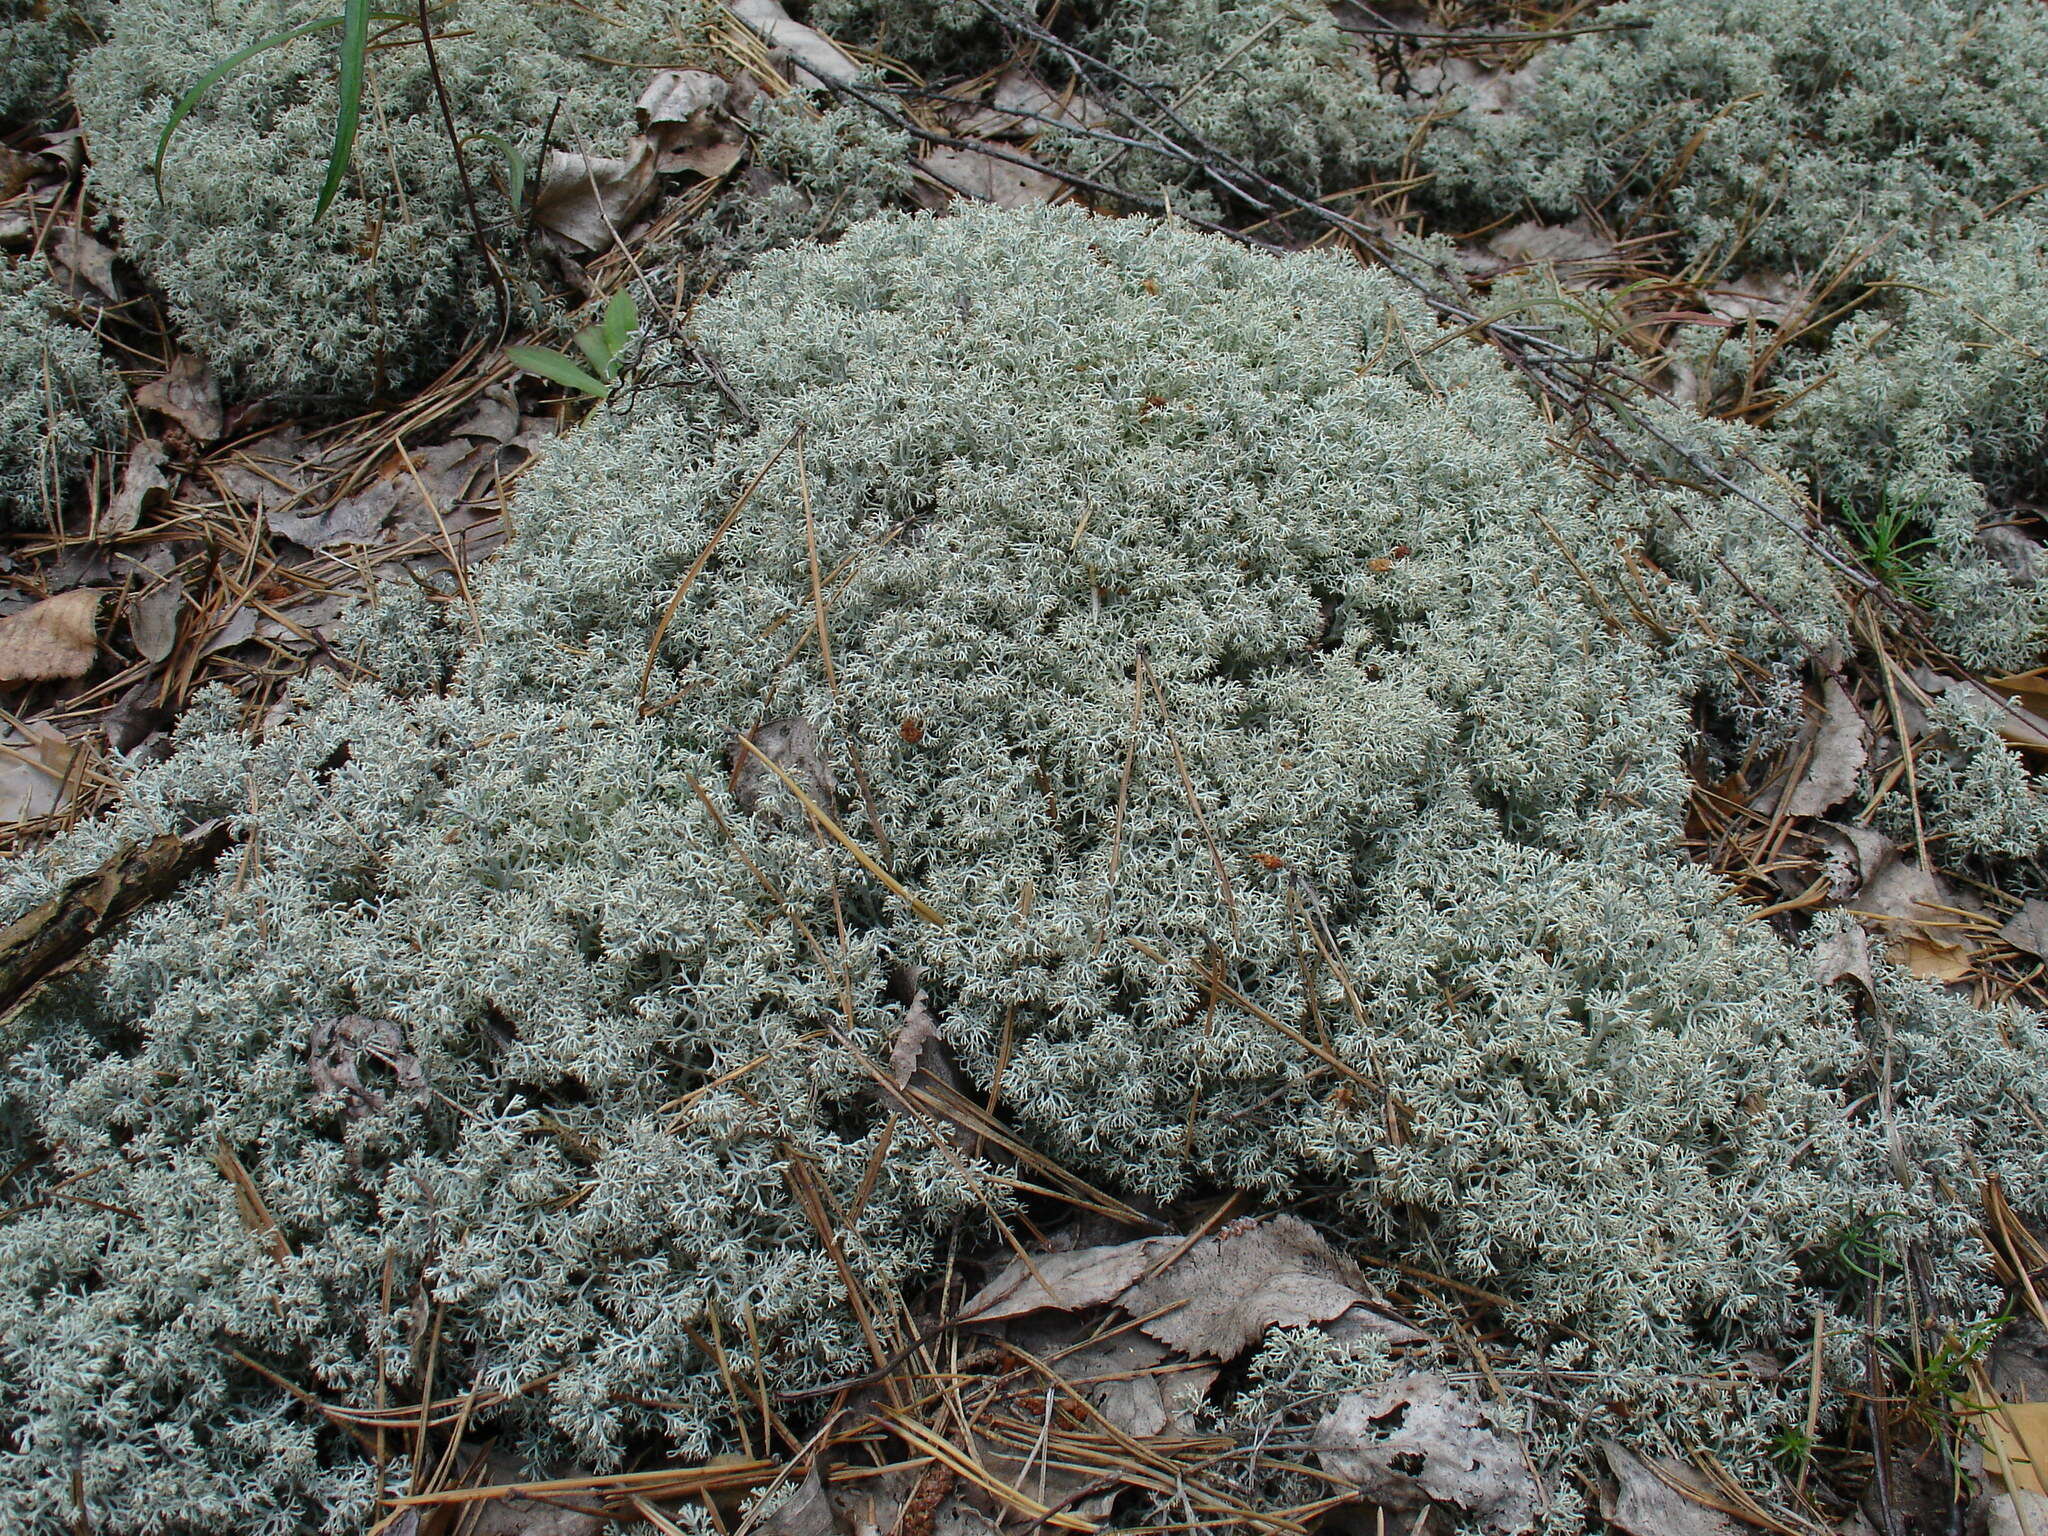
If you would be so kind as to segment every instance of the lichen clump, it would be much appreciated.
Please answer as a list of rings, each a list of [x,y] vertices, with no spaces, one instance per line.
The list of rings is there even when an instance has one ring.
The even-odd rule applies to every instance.
[[[1926,248],[1960,232],[2007,199],[2048,180],[2048,28],[2026,0],[1918,0],[1877,8],[1852,0],[1639,0],[1603,9],[1593,34],[1550,46],[1516,111],[1455,119],[1433,135],[1428,159],[1444,193],[1463,193],[1496,210],[1528,203],[1561,218],[1593,206],[1634,233],[1673,229],[1687,255],[1709,267],[1716,261],[1811,267]]]
[[[831,248],[780,253],[698,309],[691,338],[737,397],[649,387],[565,439],[523,485],[514,545],[479,585],[476,638],[435,690],[316,680],[260,746],[197,722],[119,811],[8,887],[14,910],[129,836],[225,815],[241,846],[3,1026],[9,1132],[36,1161],[0,1240],[0,1482],[18,1518],[56,1519],[79,1480],[102,1529],[359,1521],[376,1482],[368,1462],[230,1349],[335,1402],[423,1382],[422,1307],[437,1319],[438,1382],[511,1395],[481,1416],[523,1447],[614,1463],[644,1434],[689,1457],[725,1447],[727,1400],[704,1340],[785,1391],[856,1375],[873,1365],[805,1206],[829,1210],[846,1260],[880,1296],[928,1276],[945,1233],[1009,1198],[984,1167],[877,1097],[907,977],[919,980],[961,1068],[1028,1140],[1114,1190],[1159,1198],[1226,1184],[1301,1203],[1332,1230],[1511,1296],[1514,1326],[1585,1339],[1551,1356],[1563,1418],[1529,1425],[1546,1457],[1588,1444],[1587,1426],[1678,1425],[1751,1467],[1787,1391],[1744,1366],[1830,1305],[1819,1254],[1871,1216],[1967,1256],[1976,1221],[1942,1192],[1996,1171],[2023,1208],[2044,1201],[2039,1031],[1886,981],[1889,1039],[1873,1041],[1676,849],[1693,650],[1617,618],[1624,589],[1683,637],[1695,596],[1629,566],[1659,507],[1552,454],[1540,419],[1485,348],[1444,332],[1395,280],[1323,255],[1280,260],[1168,226],[1059,211],[871,221]],[[802,720],[826,762],[791,762],[800,781],[928,912],[880,886],[776,794],[735,793],[736,733]],[[415,601],[390,606],[359,653],[395,681],[434,682],[451,654]],[[360,1094],[314,1075],[340,1038],[359,1040]],[[1942,1282],[1948,1307],[1984,1304],[1965,1262]],[[1881,1060],[1891,1065],[1888,1124],[1865,1108]],[[1900,1188],[1886,1142],[1931,1175]],[[1341,1075],[1288,1033],[1327,1040]],[[268,1216],[237,1203],[241,1167]]]
[[[197,10],[179,0],[117,0],[109,41],[85,60],[73,85],[94,148],[93,189],[119,225],[124,253],[160,288],[185,339],[238,389],[271,394],[292,405],[347,405],[431,379],[494,313],[495,295],[472,234],[460,181],[417,31],[390,23],[389,46],[373,48],[359,139],[345,188],[323,219],[314,216],[336,114],[335,34],[330,29],[254,56],[220,82],[179,129],[166,158],[162,195],[151,172],[159,137],[175,102],[215,64],[262,38],[329,13],[310,0]],[[695,10],[655,2],[586,7],[559,0],[463,0],[434,12],[438,59],[466,148],[481,221],[506,264],[522,318],[539,303],[522,253],[522,214],[511,206],[509,165],[491,135],[535,166],[551,122],[554,148],[620,155],[647,67],[689,60]]]
[[[71,64],[79,54],[93,45],[106,21],[106,0],[0,0],[0,123],[46,125],[57,121]]]
[[[1903,520],[1901,543],[1932,541],[1912,552],[1905,573],[1934,611],[1945,638],[1971,665],[2021,671],[2036,664],[2048,634],[2048,594],[2027,541],[2000,537],[1999,528],[2030,512],[2048,485],[2040,464],[2048,433],[2048,322],[2040,302],[2041,271],[2048,258],[2048,219],[2014,210],[1934,255],[1908,258],[1897,268],[1897,284],[1839,328],[1826,352],[1793,370],[1786,387],[1794,402],[1780,419],[1782,434],[1830,503],[1871,521],[1886,514]]]
[[[27,263],[0,258],[0,526],[47,526],[64,493],[92,468],[94,453],[111,445],[122,425],[126,395],[92,335],[66,317],[62,294]]]

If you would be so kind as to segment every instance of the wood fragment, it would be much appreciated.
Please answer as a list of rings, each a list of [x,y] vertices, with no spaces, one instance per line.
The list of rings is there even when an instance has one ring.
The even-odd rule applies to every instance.
[[[187,876],[222,853],[231,841],[227,822],[216,820],[183,835],[167,834],[123,848],[93,871],[69,881],[64,888],[0,932],[0,1013],[12,1013],[44,983],[69,967],[94,943],[143,906],[169,895]]]

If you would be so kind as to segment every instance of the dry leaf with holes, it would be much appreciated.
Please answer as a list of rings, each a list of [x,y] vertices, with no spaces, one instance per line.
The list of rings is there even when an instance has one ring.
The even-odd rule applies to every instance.
[[[1704,1497],[1709,1494],[1700,1477],[1689,1468],[1667,1457],[1647,1458],[1610,1440],[1602,1448],[1614,1484],[1599,1488],[1601,1517],[1630,1536],[1739,1536],[1743,1528],[1730,1517],[1687,1496],[1687,1490]]]
[[[82,677],[92,668],[97,652],[96,620],[103,590],[94,588],[81,588],[42,600],[22,611],[0,619],[0,685]]]
[[[1230,1361],[1256,1345],[1270,1327],[1327,1323],[1365,1302],[1366,1281],[1305,1222],[1285,1214],[1262,1222],[1234,1223],[1200,1242],[1154,1277],[1133,1286],[1118,1302],[1135,1316],[1172,1308],[1143,1325],[1145,1333],[1189,1354]]]
[[[577,252],[592,253],[613,249],[656,191],[655,145],[638,136],[629,141],[625,157],[607,157],[557,150],[548,153],[534,202],[534,223]]]
[[[938,147],[917,163],[919,169],[950,191],[973,200],[989,202],[1006,209],[1035,206],[1049,202],[1062,186],[1057,178],[1031,164],[1017,164],[1016,151],[1006,151],[1004,158],[970,149]]]
[[[1491,1410],[1470,1400],[1439,1375],[1420,1373],[1397,1378],[1371,1391],[1345,1395],[1315,1429],[1315,1446],[1323,1469],[1356,1488],[1366,1503],[1398,1509],[1417,1509],[1435,1503],[1451,1505],[1487,1529],[1508,1536],[1528,1530],[1536,1521],[1540,1500],[1518,1438],[1500,1429]]]
[[[185,432],[194,443],[205,445],[218,439],[224,431],[225,419],[219,386],[211,371],[194,356],[181,353],[175,358],[169,372],[136,390],[136,405],[162,413]]]

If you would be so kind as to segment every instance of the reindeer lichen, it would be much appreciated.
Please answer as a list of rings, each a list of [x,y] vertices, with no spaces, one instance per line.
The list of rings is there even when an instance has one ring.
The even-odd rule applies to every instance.
[[[2048,25],[2024,0],[1915,0],[1878,9],[1851,0],[1635,0],[1601,10],[1598,30],[1544,50],[1536,76],[1515,111],[1456,118],[1433,133],[1427,159],[1445,193],[1462,193],[1491,210],[1530,204],[1562,218],[1592,206],[1636,234],[1671,229],[1694,261],[1830,267],[1932,247],[2048,177]]]
[[[27,262],[0,258],[0,524],[50,525],[66,491],[91,469],[95,453],[108,447],[119,433],[126,399],[118,379],[91,334],[67,317],[61,293]]]
[[[333,1404],[480,1390],[477,1420],[525,1450],[614,1464],[649,1437],[687,1458],[732,1444],[712,1340],[781,1393],[860,1375],[874,1365],[817,1222],[871,1297],[927,1278],[946,1234],[1008,1204],[999,1178],[877,1087],[913,972],[961,1069],[1029,1143],[1127,1196],[1233,1186],[1289,1202],[1356,1242],[1504,1294],[1516,1367],[1556,1366],[1527,1425],[1546,1457],[1623,1427],[1681,1429],[1748,1469],[1807,1388],[1755,1373],[1750,1352],[1794,1347],[1833,1300],[1829,1245],[1874,1216],[1958,1258],[1934,1283],[1954,1313],[1991,1303],[1970,1189],[1992,1172],[2024,1210],[2048,1202],[2048,1052],[2030,1015],[1992,1016],[1887,976],[1885,1031],[1862,1023],[1680,850],[1688,699],[1711,663],[1698,593],[1635,556],[1677,492],[1601,483],[1551,446],[1544,422],[1488,348],[1443,330],[1398,282],[1326,254],[1278,259],[1172,226],[1059,211],[869,221],[836,245],[777,253],[698,308],[686,343],[731,393],[632,382],[522,483],[512,546],[475,584],[477,635],[438,690],[449,649],[403,604],[368,657],[408,689],[316,678],[259,745],[198,720],[111,819],[80,830],[7,886],[13,911],[131,836],[228,816],[240,846],[0,1026],[9,1132],[29,1159],[0,1232],[0,1495],[18,1521],[68,1521],[80,1488],[100,1530],[360,1525],[377,1478],[370,1459],[246,1360]],[[734,782],[752,731],[896,885]],[[1838,1347],[1822,1380],[1831,1414],[1862,1360]]]
[[[109,41],[83,61],[74,86],[94,149],[93,187],[119,226],[124,252],[163,291],[182,334],[234,387],[305,406],[355,403],[432,378],[494,314],[494,291],[471,233],[460,182],[416,29],[384,22],[372,51],[360,135],[344,190],[322,219],[314,215],[336,113],[335,32],[328,30],[255,56],[220,82],[178,130],[166,158],[161,196],[151,171],[159,136],[176,101],[215,64],[257,40],[332,11],[309,0],[197,9],[178,0],[116,0]],[[555,150],[620,155],[648,67],[693,59],[702,20],[690,0],[589,7],[559,1],[466,0],[434,11],[438,58],[465,147],[482,220],[505,264],[521,316],[541,304],[523,244],[523,216],[509,204],[509,166],[493,135],[535,167],[551,123]]]

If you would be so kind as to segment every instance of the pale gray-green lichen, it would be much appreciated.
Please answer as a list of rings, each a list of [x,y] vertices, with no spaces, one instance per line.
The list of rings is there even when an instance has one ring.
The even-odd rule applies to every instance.
[[[1601,9],[1595,33],[1549,47],[1513,111],[1456,117],[1432,133],[1424,161],[1438,175],[1437,195],[1463,195],[1494,213],[1527,204],[1564,218],[1591,207],[1635,233],[1676,230],[1678,246],[1694,261],[1820,267],[1875,253],[1880,271],[1893,254],[1939,245],[2008,199],[2048,180],[2048,21],[2026,0],[1915,0],[1875,8],[1858,0],[1635,0]]]
[[[107,19],[106,0],[0,0],[0,123],[51,126],[61,117],[68,76],[75,58],[96,43]]]
[[[32,1156],[0,1235],[0,1505],[20,1523],[66,1521],[81,1486],[100,1530],[353,1528],[377,1481],[369,1459],[229,1350],[334,1403],[422,1389],[414,1296],[439,1319],[439,1391],[525,1389],[478,1420],[522,1448],[614,1463],[649,1436],[686,1459],[729,1446],[725,1389],[703,1347],[716,1320],[733,1368],[786,1392],[862,1374],[873,1362],[790,1180],[835,1203],[844,1255],[873,1293],[918,1285],[947,1231],[1008,1197],[873,1090],[900,1014],[889,985],[914,966],[963,1069],[1029,1141],[1118,1192],[1159,1197],[1230,1185],[1298,1205],[1340,1235],[1511,1297],[1498,1367],[1552,1405],[1520,1413],[1542,1459],[1579,1454],[1601,1433],[1685,1432],[1752,1474],[1806,1386],[1759,1375],[1750,1352],[1795,1349],[1837,1297],[1829,1246],[1872,1218],[1953,1258],[1931,1282],[1952,1315],[1993,1306],[1970,1188],[1994,1172],[2023,1210],[2048,1205],[2048,1054],[2031,1015],[1991,1016],[1887,974],[1880,1040],[1680,850],[1688,697],[1712,662],[1698,593],[1633,563],[1661,507],[1553,452],[1542,420],[1487,348],[1447,334],[1395,280],[1325,255],[1279,259],[1167,226],[1058,211],[864,223],[834,247],[777,254],[698,309],[691,338],[747,412],[708,391],[631,390],[541,460],[522,487],[513,545],[478,585],[480,631],[439,693],[315,680],[259,746],[199,719],[124,805],[13,877],[10,913],[134,835],[227,815],[243,845],[0,1028],[10,1153]],[[800,717],[819,733],[844,827],[943,920],[929,922],[801,827],[747,814],[727,786],[736,731]],[[315,1091],[308,1050],[352,1015],[394,1027],[428,1092],[365,1055],[366,1100]],[[396,608],[378,663],[417,690],[448,658],[413,604]],[[1828,1416],[1862,1380],[1857,1328],[1843,1318],[1822,1379]],[[223,1151],[238,1157],[277,1225],[273,1235],[239,1210]],[[1327,1038],[1344,1078],[1266,1019]],[[652,658],[661,612],[700,559]],[[1311,915],[1345,977],[1315,959]],[[1867,1107],[1888,1063],[1890,1114]]]
[[[118,437],[125,415],[125,393],[92,334],[67,317],[62,295],[31,263],[0,257],[0,525],[51,526],[66,494]]]
[[[2048,318],[2041,303],[2041,274],[2048,257],[2048,219],[2015,209],[1935,254],[1902,261],[1894,286],[1841,327],[1826,352],[1792,369],[1785,387],[1793,402],[1778,421],[1791,458],[1811,466],[1815,486],[1830,502],[1870,522],[1886,514],[1906,517],[1900,543],[1931,538],[1931,546],[1907,552],[1907,576],[1934,614],[1940,636],[1972,666],[2019,671],[2038,665],[2048,637],[2048,588],[2025,541],[2002,550],[1997,528],[2016,519],[2027,525],[2045,487],[2040,455],[2048,437]]]
[[[333,134],[337,99],[335,32],[330,29],[255,56],[221,81],[180,127],[166,157],[161,197],[151,171],[159,137],[175,102],[214,65],[261,38],[330,13],[312,0],[195,7],[180,0],[116,0],[109,41],[82,62],[74,87],[94,147],[93,189],[117,224],[124,253],[163,293],[182,335],[238,390],[271,394],[292,405],[344,405],[431,380],[493,315],[495,298],[467,219],[461,185],[417,32],[403,23],[380,23],[351,170],[335,204],[316,221],[316,199]],[[620,155],[649,67],[697,59],[703,15],[693,0],[626,0],[588,7],[561,0],[461,0],[434,11],[438,56],[487,231],[507,265],[520,318],[544,311],[501,151],[483,135],[497,135],[534,166],[551,123],[554,149]]]

